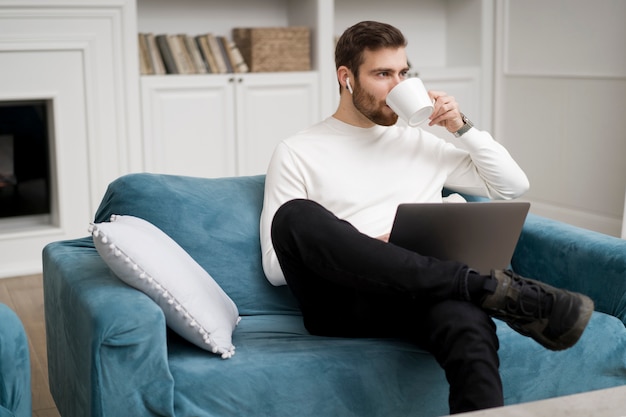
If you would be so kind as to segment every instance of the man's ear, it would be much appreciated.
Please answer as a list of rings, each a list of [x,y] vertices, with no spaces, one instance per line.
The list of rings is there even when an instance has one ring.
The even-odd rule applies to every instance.
[[[346,88],[352,95],[352,86],[350,82],[350,80],[353,76],[351,71],[345,66],[340,66],[337,71],[337,74],[338,80],[342,88]]]

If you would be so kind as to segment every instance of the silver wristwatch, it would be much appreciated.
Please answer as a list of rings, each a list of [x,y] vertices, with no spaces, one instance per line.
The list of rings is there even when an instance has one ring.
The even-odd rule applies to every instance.
[[[464,134],[474,126],[472,122],[462,113],[461,112],[461,116],[464,124],[458,131],[454,132],[454,136],[458,138],[462,136]]]

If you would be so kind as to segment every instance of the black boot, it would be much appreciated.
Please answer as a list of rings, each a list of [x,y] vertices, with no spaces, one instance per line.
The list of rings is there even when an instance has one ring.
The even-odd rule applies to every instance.
[[[553,287],[538,281],[522,277],[509,270],[492,271],[491,278],[497,282],[495,292],[485,297],[481,305],[495,317],[503,320],[512,328],[518,332],[533,339],[545,347],[552,350],[562,350],[573,346],[581,336],[589,320],[594,309],[594,303],[589,297]]]

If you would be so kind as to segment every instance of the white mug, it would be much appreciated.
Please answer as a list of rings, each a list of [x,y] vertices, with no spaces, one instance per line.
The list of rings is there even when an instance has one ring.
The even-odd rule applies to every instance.
[[[409,126],[415,127],[427,120],[431,115],[434,109],[433,103],[422,81],[418,78],[409,78],[396,85],[387,95],[386,102],[393,111],[401,118],[407,122]]]

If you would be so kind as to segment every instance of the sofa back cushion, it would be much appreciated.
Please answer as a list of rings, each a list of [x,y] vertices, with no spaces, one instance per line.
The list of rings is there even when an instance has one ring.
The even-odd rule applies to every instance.
[[[155,225],[175,241],[208,272],[236,304],[241,315],[258,314],[299,314],[299,310],[287,287],[273,287],[266,279],[262,269],[259,230],[259,221],[263,202],[264,176],[221,178],[213,179],[141,173],[123,176],[110,184],[95,215],[95,222],[108,221],[111,215],[130,215],[142,218]]]

